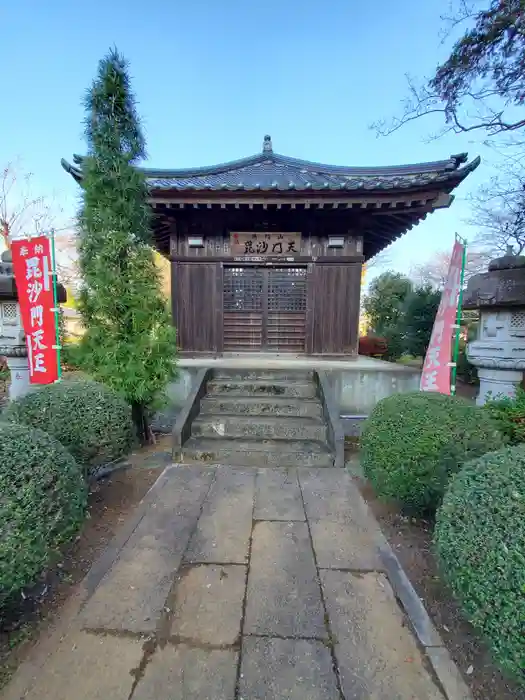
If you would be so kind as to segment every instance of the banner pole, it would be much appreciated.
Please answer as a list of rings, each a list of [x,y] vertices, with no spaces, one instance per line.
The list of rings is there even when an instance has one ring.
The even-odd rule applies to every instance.
[[[56,343],[57,361],[58,381],[60,381],[62,376],[61,359],[61,351],[59,321],[59,313],[60,313],[58,301],[57,279],[56,266],[55,234],[52,228],[50,233],[51,239],[52,261],[53,286],[55,323]]]
[[[466,240],[460,237],[456,233],[456,240],[459,240],[463,244],[462,263],[460,279],[460,287],[458,299],[458,304],[456,318],[456,329],[453,354],[452,362],[451,383],[451,395],[455,395],[456,391],[457,364],[459,353],[460,336],[462,312],[462,306],[463,290],[466,261],[467,244]]]

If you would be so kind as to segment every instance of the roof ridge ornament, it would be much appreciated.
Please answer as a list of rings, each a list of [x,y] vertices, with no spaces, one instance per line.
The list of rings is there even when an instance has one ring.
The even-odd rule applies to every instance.
[[[270,135],[265,135],[264,138],[263,143],[263,147],[262,152],[265,153],[273,153],[273,149],[271,137]]]
[[[468,153],[464,152],[463,153],[455,154],[450,156],[451,160],[455,161],[454,162],[454,167],[457,168],[461,165],[467,163],[468,159]]]

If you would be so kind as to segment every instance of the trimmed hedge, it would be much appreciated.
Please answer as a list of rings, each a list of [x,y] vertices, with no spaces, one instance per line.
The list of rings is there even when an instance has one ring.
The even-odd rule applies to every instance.
[[[484,410],[488,412],[496,422],[500,430],[508,439],[511,444],[517,444],[525,442],[525,391],[521,386],[517,386],[516,394],[514,398],[507,397],[497,398],[487,402],[484,406]]]
[[[35,583],[41,573],[52,560],[58,546],[72,537],[83,521],[86,505],[87,491],[82,471],[73,458],[57,440],[42,431],[21,425],[0,423],[0,608],[6,606],[22,589]]]
[[[500,447],[504,444],[504,439],[488,413],[462,399],[431,392],[419,392],[404,394],[395,394],[379,402],[366,422],[361,439],[363,469],[379,497],[397,500],[409,512],[422,514],[434,511],[439,505],[450,477],[468,460]]]
[[[441,571],[469,620],[481,633],[490,645],[494,657],[504,671],[515,676],[525,688],[525,446],[504,448],[468,463],[451,482],[438,513],[434,536],[436,552]]]
[[[99,383],[82,378],[77,378],[60,382],[40,388],[11,403],[3,414],[2,419],[24,424],[39,428],[52,435],[62,443],[82,466],[89,471],[119,458],[128,453],[134,443],[134,431],[130,408],[124,400],[109,388]]]

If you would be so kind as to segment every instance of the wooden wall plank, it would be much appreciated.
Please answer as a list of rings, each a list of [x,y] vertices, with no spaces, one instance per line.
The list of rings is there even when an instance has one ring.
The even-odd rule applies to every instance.
[[[315,296],[314,290],[315,276],[315,269],[316,265],[310,262],[307,266],[307,293],[306,308],[305,331],[305,346],[306,354],[313,354],[314,326]]]
[[[222,263],[216,263],[215,302],[215,329],[216,349],[218,353],[224,352],[224,335],[223,331],[224,323],[224,305],[223,301],[224,279],[224,267]]]
[[[221,263],[177,263],[173,265],[172,286],[174,291],[173,310],[174,322],[177,329],[178,346],[182,351],[211,352],[218,352],[217,286],[216,277]]]
[[[332,265],[314,264],[310,276],[309,301],[311,305],[310,328],[306,339],[310,341],[306,351],[312,354],[341,355],[355,355],[357,351],[358,338],[361,267],[359,263],[343,265]]]

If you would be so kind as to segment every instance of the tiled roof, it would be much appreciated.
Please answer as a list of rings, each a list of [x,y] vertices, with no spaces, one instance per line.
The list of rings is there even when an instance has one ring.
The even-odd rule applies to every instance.
[[[273,152],[270,137],[265,137],[262,153],[239,160],[212,166],[189,169],[163,170],[143,168],[149,187],[153,190],[206,191],[323,191],[401,190],[437,185],[440,189],[451,190],[479,165],[479,157],[467,164],[467,154],[451,156],[448,160],[409,165],[378,167],[348,167],[329,165],[296,159]],[[82,157],[74,156],[75,166],[62,160],[63,168],[79,181],[82,177],[81,165]]]

